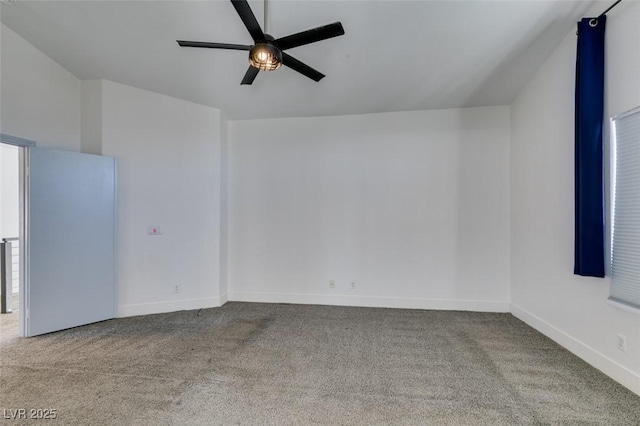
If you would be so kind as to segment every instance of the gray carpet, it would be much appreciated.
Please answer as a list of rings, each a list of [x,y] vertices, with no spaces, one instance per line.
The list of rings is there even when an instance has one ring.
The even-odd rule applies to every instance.
[[[23,408],[57,409],[55,424],[115,425],[204,424],[415,424],[442,425],[640,425],[640,398],[509,314],[406,310],[272,304],[229,303],[221,308],[118,319],[29,339],[14,336],[16,314],[2,316],[0,348],[0,410]],[[3,419],[8,425],[21,422]]]

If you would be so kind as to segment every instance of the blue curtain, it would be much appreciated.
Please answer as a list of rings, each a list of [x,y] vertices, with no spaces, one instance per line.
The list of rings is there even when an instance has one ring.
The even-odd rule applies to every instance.
[[[575,255],[574,274],[585,276],[604,277],[605,255],[604,237],[605,233],[604,206],[603,152],[604,74],[604,44],[606,15],[599,18],[584,18],[578,24],[575,100]]]

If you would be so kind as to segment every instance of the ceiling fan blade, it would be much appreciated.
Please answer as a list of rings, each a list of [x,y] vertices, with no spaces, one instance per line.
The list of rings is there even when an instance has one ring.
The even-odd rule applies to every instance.
[[[326,76],[325,75],[307,65],[287,54],[282,52],[283,59],[282,63],[286,66],[308,77],[317,82]]]
[[[255,42],[263,41],[265,40],[265,36],[247,1],[245,0],[231,0],[232,3],[241,19],[245,25],[251,36]]]
[[[191,41],[177,40],[177,42],[180,46],[185,47],[211,48],[219,49],[240,50],[249,51],[252,46],[247,45],[243,45],[222,43],[200,42],[195,41]]]
[[[277,39],[274,43],[282,50],[284,50],[300,46],[335,37],[340,36],[345,34],[344,30],[340,22],[336,22],[324,26],[318,27],[305,31]]]
[[[249,67],[242,80],[241,85],[251,85],[256,77],[259,71],[259,69],[252,66],[249,66]]]

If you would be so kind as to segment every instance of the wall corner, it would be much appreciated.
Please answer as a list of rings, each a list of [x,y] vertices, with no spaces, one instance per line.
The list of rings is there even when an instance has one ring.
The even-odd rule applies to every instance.
[[[81,138],[80,151],[83,153],[102,155],[102,123],[103,119],[102,114],[102,104],[103,84],[103,80],[83,80],[81,83]]]

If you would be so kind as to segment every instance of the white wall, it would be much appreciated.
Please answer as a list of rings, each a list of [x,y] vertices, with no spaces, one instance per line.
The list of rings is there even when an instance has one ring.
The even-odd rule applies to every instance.
[[[235,300],[500,311],[509,310],[509,107],[461,109],[332,117],[239,121],[229,123],[229,299]],[[329,289],[329,280],[336,280],[336,289]],[[350,289],[350,281],[356,281],[356,289]]]
[[[574,86],[576,36],[574,28],[545,63],[512,105],[511,202],[512,290],[513,313],[636,392],[640,394],[640,316],[608,305],[609,279],[586,278],[573,275],[574,213]],[[610,13],[607,24],[607,81],[606,98],[608,114],[613,115],[640,105],[640,49],[640,2],[623,2]],[[626,354],[616,348],[617,333],[624,333],[629,340]]]
[[[220,118],[219,110],[107,81],[102,82],[102,150],[104,155],[115,157],[118,161],[118,315],[123,316],[215,306],[220,306],[219,274],[220,270]],[[161,226],[163,233],[157,236],[147,236],[147,225]],[[174,285],[181,285],[180,293],[173,293]]]
[[[2,113],[0,127],[2,133],[36,141],[38,146],[75,151],[80,151],[81,91],[81,81],[34,47],[2,23],[1,28],[1,61],[2,69],[0,74],[2,90],[1,105]]]
[[[221,170],[220,145],[221,135],[220,112],[214,109],[101,80],[82,82],[31,45],[6,26],[2,25],[2,123],[2,132],[23,138],[35,140],[39,146],[113,156],[119,160],[119,232],[118,239],[119,261],[119,315],[127,315],[220,305],[220,216]],[[146,225],[160,225],[165,232],[161,237],[146,237]],[[181,293],[173,293],[174,284],[181,285]]]

